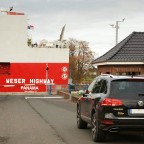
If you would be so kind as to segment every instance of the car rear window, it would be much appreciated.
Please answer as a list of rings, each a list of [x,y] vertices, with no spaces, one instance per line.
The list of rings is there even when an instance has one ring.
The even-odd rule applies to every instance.
[[[110,96],[115,98],[130,99],[140,99],[140,96],[143,100],[144,98],[144,79],[122,79],[118,80],[114,80],[111,82],[110,95]]]

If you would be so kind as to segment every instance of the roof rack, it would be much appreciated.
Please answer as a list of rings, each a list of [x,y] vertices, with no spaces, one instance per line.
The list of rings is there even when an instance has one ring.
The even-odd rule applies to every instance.
[[[144,77],[144,74],[140,75],[136,75],[136,77]]]
[[[101,74],[101,76],[110,76],[108,77],[113,78],[115,76],[111,74]]]
[[[132,77],[130,78],[138,77],[142,77],[143,79],[144,75],[144,74],[140,75],[118,75],[106,74],[102,74],[99,76],[106,76],[111,78],[118,77]]]

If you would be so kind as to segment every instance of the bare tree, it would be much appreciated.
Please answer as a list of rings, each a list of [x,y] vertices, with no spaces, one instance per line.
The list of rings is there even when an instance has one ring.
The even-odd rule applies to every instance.
[[[82,79],[88,76],[89,69],[92,68],[92,64],[91,63],[93,59],[94,61],[94,57],[95,53],[91,51],[88,45],[89,43],[85,41],[79,41],[75,39],[71,38],[72,39],[69,39],[70,56],[70,68],[71,76],[73,80],[74,83],[79,83],[83,80]]]

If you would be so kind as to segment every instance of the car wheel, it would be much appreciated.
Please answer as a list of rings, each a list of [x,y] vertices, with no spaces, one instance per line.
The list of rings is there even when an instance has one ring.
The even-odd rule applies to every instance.
[[[77,108],[77,127],[80,129],[86,129],[87,127],[87,122],[86,122],[81,119],[80,110],[79,105]]]
[[[99,128],[99,126],[98,122],[96,118],[96,112],[94,115],[93,113],[91,125],[92,133],[92,137],[94,142],[100,142],[104,141],[106,136],[106,132],[105,132]]]

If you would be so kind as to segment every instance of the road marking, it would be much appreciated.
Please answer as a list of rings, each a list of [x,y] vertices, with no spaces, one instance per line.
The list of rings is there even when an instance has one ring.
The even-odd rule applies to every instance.
[[[63,99],[63,97],[59,96],[55,97],[25,97],[25,99]]]

